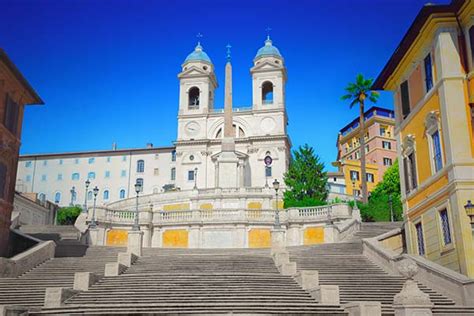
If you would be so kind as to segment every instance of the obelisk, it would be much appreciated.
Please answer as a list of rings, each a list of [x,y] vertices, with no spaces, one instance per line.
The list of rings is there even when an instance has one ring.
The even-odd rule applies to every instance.
[[[238,170],[238,166],[239,160],[235,151],[235,135],[233,126],[232,109],[232,69],[230,51],[230,45],[227,45],[227,61],[225,69],[225,88],[224,111],[224,133],[222,141],[222,149],[217,159],[218,166],[217,171],[218,173],[216,186],[222,188],[237,188],[239,183],[238,180],[239,175]]]

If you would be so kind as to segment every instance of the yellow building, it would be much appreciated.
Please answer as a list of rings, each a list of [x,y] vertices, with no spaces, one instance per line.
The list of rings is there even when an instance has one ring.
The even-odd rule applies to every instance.
[[[374,84],[374,89],[394,91],[396,122],[395,134],[397,139],[402,189],[402,200],[406,222],[405,231],[408,250],[410,254],[417,254],[469,277],[474,277],[474,246],[470,220],[464,207],[468,200],[474,200],[474,143],[473,139],[474,85],[474,1],[456,0],[449,4],[424,6]]]
[[[365,142],[367,187],[369,194],[383,178],[383,174],[394,162],[397,156],[396,147],[396,142],[393,130],[395,125],[394,111],[379,107],[372,107],[364,113],[365,121]],[[358,117],[341,129],[338,135],[337,144],[338,153],[337,160],[333,165],[338,168],[339,172],[343,173],[346,186],[346,194],[351,196],[355,193],[356,197],[361,195],[361,181],[360,152],[359,135],[360,131],[359,122],[359,117]]]

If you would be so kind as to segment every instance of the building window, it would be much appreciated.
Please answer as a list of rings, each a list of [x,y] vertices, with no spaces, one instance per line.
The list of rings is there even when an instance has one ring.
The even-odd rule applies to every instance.
[[[88,179],[95,179],[96,175],[95,172],[89,172],[88,175]]]
[[[63,180],[63,176],[60,172],[57,176],[57,180],[59,181]]]
[[[391,158],[385,157],[384,156],[383,161],[384,166],[391,166],[393,163]]]
[[[111,157],[107,157],[106,161],[109,163],[111,162]]]
[[[400,87],[401,93],[401,98],[402,112],[403,118],[406,118],[410,113],[410,107],[409,90],[408,81],[404,81],[401,85]]]
[[[88,161],[89,164],[93,164],[95,162],[95,158],[89,158]]]
[[[386,128],[384,127],[380,127],[380,132],[379,130],[380,136],[385,136],[386,134]]]
[[[354,153],[355,158],[357,161],[360,157],[360,152],[358,151]]]
[[[55,202],[56,204],[60,203],[61,198],[61,194],[60,192],[56,192],[55,195]]]
[[[424,256],[425,254],[425,249],[423,233],[423,228],[421,222],[415,225],[417,238],[418,252],[418,253],[420,256]]]
[[[78,173],[73,173],[71,178],[73,179],[71,180],[79,180],[80,178],[80,174]]]
[[[61,159],[59,159],[59,165],[63,165],[63,160]]]
[[[145,164],[144,160],[138,160],[137,163],[137,172],[139,173],[143,173],[144,171]]]
[[[262,84],[262,103],[265,104],[273,104],[273,86],[272,82],[267,81]]]
[[[360,172],[351,170],[350,173],[351,180],[357,180],[357,182],[360,178],[359,177],[359,173]]]
[[[27,168],[31,167],[32,163],[31,161],[26,161],[25,164],[26,169]]]
[[[125,197],[125,190],[123,189],[121,189],[119,193],[119,195],[120,199],[124,199]]]
[[[443,165],[441,148],[439,131],[437,130],[431,135],[433,151],[433,160],[434,164],[435,172],[437,172],[442,169]]]
[[[443,242],[445,246],[450,244],[452,243],[452,239],[450,226],[448,214],[447,209],[444,209],[439,212],[441,222],[443,237]]]
[[[7,93],[6,98],[5,106],[4,119],[4,125],[12,134],[16,136],[17,132],[19,117],[19,106]]]
[[[110,171],[105,171],[105,178],[110,178]]]
[[[121,177],[126,177],[126,170],[121,170]]]
[[[193,87],[189,89],[188,94],[188,109],[192,110],[199,109],[200,101],[200,92],[199,88],[195,87]]]
[[[369,145],[366,145],[365,148],[365,153],[368,153],[370,149]]]
[[[44,193],[40,193],[38,196],[38,199],[42,202],[44,203],[46,200],[46,195]]]
[[[272,177],[272,167],[270,166],[266,166],[265,169],[265,176],[268,177]]]
[[[188,173],[188,181],[194,181],[195,177],[195,173],[194,170],[189,170]]]
[[[155,160],[159,159],[159,154],[155,154],[154,157]]]
[[[27,175],[26,178],[26,182],[30,182],[31,180],[31,175]]]
[[[108,200],[109,198],[109,191],[107,190],[106,189],[103,193],[103,198],[104,200]]]
[[[176,168],[171,168],[171,180],[174,181],[176,180]]]
[[[366,178],[367,182],[369,182],[373,183],[374,181],[374,175],[370,173],[366,173]]]
[[[432,64],[431,56],[429,53],[424,59],[424,64],[425,78],[425,82],[426,92],[430,91],[433,86]]]
[[[79,164],[79,159],[77,157],[75,160],[75,164]]]
[[[391,143],[388,141],[382,141],[382,145],[383,149],[391,150]]]
[[[127,160],[127,157],[126,156],[122,156],[122,161],[126,162],[125,161]]]
[[[43,162],[43,166],[47,166],[47,160],[44,160]]]
[[[140,192],[143,192],[144,188],[144,182],[143,178],[137,178],[136,181],[137,184],[140,184]]]
[[[174,149],[171,154],[171,161],[174,161],[172,162],[176,161],[176,152]]]
[[[354,189],[353,192],[354,195],[357,196],[361,196],[361,191],[358,189]]]
[[[41,181],[46,181],[47,180],[47,176],[46,175],[42,175],[41,177]]]
[[[6,191],[7,173],[7,168],[5,164],[1,163],[0,164],[0,199],[4,199],[6,195]]]
[[[157,176],[159,175],[159,168],[154,168],[154,175]]]
[[[92,191],[88,191],[87,195],[87,199],[90,200],[92,200],[93,194],[93,192]]]

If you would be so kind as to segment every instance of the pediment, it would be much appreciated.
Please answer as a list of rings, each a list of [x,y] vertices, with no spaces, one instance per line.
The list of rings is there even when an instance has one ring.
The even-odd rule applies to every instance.
[[[260,71],[277,70],[283,70],[283,66],[282,68],[281,64],[275,64],[268,61],[264,61],[259,64],[255,66],[250,70],[253,71]]]
[[[182,72],[178,75],[179,78],[183,77],[194,76],[209,76],[211,75],[207,72],[197,67],[193,66],[191,66],[186,70]]]

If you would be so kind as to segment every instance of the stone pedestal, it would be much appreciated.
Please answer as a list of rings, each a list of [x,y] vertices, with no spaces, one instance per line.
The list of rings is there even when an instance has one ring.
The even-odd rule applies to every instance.
[[[113,276],[117,276],[123,273],[127,268],[127,267],[117,262],[118,263],[115,262],[111,263],[106,263],[104,271],[104,276],[108,277]]]
[[[340,305],[339,288],[339,286],[335,285],[320,285],[318,286],[307,290],[310,294],[318,303],[326,305]]]
[[[319,285],[319,273],[318,271],[310,270],[301,270],[296,274],[295,279],[300,286],[304,289],[307,290],[318,287]]]
[[[334,224],[326,224],[324,228],[324,242],[327,243],[331,243],[338,242],[339,240],[339,232]]]
[[[128,241],[127,252],[134,254],[139,257],[142,256],[143,231],[129,231],[128,234]]]
[[[365,301],[357,301],[359,302],[354,302],[348,303],[343,306],[345,310],[345,311],[349,313],[349,316],[381,316],[381,303],[379,302]]]
[[[238,166],[239,160],[235,152],[235,143],[233,138],[224,138],[222,141],[222,151],[219,155],[217,159],[218,167],[218,187],[223,188],[235,188],[239,186],[239,179]]]
[[[89,228],[89,241],[91,245],[96,246],[100,246],[104,245],[104,229],[97,227],[93,228]]]
[[[119,253],[118,256],[118,263],[123,265],[127,267],[131,267],[138,258],[135,254],[127,252],[128,253]]]
[[[279,228],[273,228],[271,232],[271,253],[272,255],[279,252],[284,252],[285,246],[286,248],[285,235],[285,229]]]
[[[99,280],[99,276],[93,273],[89,272],[76,272],[74,275],[74,282],[73,289],[79,291],[88,291],[90,287],[91,286]]]
[[[76,294],[79,292],[69,288],[54,287],[52,288],[46,288],[45,295],[44,303],[44,307],[49,308],[51,308],[60,307],[64,301]]]

